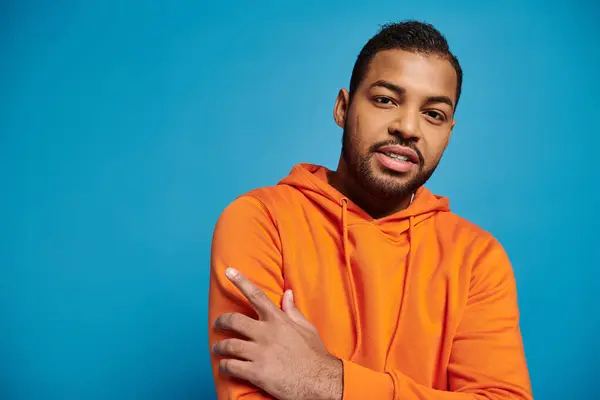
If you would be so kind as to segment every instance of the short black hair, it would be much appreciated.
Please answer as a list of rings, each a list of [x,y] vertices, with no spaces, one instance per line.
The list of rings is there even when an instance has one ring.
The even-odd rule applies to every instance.
[[[367,42],[360,52],[354,65],[350,82],[350,97],[351,99],[368,70],[370,62],[379,51],[398,49],[418,53],[435,55],[447,59],[455,69],[457,76],[456,101],[455,108],[460,97],[462,84],[462,69],[457,58],[450,50],[446,39],[432,24],[413,20],[408,20],[400,22],[384,24],[378,33]]]

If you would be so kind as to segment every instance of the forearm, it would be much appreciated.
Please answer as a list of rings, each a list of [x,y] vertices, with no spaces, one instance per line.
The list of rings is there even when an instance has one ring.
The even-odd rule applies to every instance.
[[[342,361],[335,358],[333,364],[315,367],[318,371],[319,378],[309,381],[301,387],[294,388],[296,394],[294,398],[317,400],[342,400],[343,390],[343,372]],[[213,364],[217,394],[217,399],[272,400],[288,400],[285,398],[277,398],[269,394],[261,389],[241,380],[234,379],[224,374],[220,373],[216,364],[219,361],[213,360]]]
[[[477,389],[473,389],[461,391],[452,391],[438,390],[419,384],[399,371],[390,371],[385,373],[377,372],[354,363],[343,360],[343,400],[358,400],[366,398],[375,398],[383,400],[511,400],[531,400],[532,398],[526,388],[521,388],[498,381],[479,385]]]
[[[311,395],[306,396],[306,398],[322,400],[342,400],[343,396],[343,361],[332,356],[332,363],[330,364],[319,367],[320,370],[318,376],[322,377],[315,382],[311,382],[311,387],[310,389]]]

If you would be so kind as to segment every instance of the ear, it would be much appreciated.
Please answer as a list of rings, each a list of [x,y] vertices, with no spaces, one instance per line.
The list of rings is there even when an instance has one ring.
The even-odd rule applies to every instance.
[[[452,136],[452,134],[456,124],[456,120],[453,119],[451,124],[449,133],[448,138],[448,142],[449,142]]]
[[[444,152],[448,146],[451,139],[454,128],[456,124],[456,120],[453,120],[451,124],[450,131],[447,139],[446,144],[444,148]]]
[[[344,128],[350,102],[350,98],[349,93],[346,89],[342,88],[338,93],[335,103],[334,110],[334,119],[336,123],[339,127]]]

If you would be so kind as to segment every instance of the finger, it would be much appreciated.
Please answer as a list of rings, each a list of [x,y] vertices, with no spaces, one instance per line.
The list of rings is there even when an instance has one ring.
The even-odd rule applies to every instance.
[[[291,309],[295,308],[295,306],[293,298],[293,294],[292,290],[288,290],[284,292],[284,294],[282,304],[282,308],[285,313],[287,314]]]
[[[238,271],[232,268],[228,268],[225,273],[229,279],[241,292],[249,301],[258,314],[261,319],[274,315],[280,312],[279,308],[271,301],[263,291],[258,288]]]
[[[232,357],[243,360],[252,361],[254,360],[258,352],[258,348],[257,344],[252,342],[234,338],[230,339],[226,339],[217,343],[213,347],[213,352],[218,355],[223,356]]]
[[[260,333],[260,322],[243,314],[237,313],[227,313],[221,315],[215,320],[214,327],[221,330],[232,331],[250,339],[256,340]]]
[[[306,328],[311,330],[316,331],[316,329],[296,307],[293,298],[293,293],[291,290],[287,290],[284,294],[283,309],[287,316],[291,319],[296,323]]]
[[[252,368],[253,363],[250,361],[245,361],[233,359],[223,359],[219,361],[219,369],[225,373],[248,382],[253,382],[256,375]]]

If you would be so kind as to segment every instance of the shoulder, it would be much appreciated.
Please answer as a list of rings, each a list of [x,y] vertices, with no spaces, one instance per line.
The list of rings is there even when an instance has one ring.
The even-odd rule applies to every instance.
[[[239,196],[225,206],[219,215],[214,226],[212,241],[213,252],[217,252],[225,247],[233,245],[238,248],[243,248],[250,252],[254,251],[264,245],[271,246],[280,250],[280,242],[279,231],[276,220],[260,195],[260,190],[254,192],[254,190]]]
[[[482,283],[487,282],[484,286],[492,286],[502,283],[511,283],[514,279],[513,268],[506,251],[499,239],[490,232],[470,221],[452,212],[446,212],[438,214],[438,222],[448,234],[452,235],[453,243],[463,255],[464,266],[469,266],[471,278],[471,284],[477,286]]]
[[[289,209],[289,205],[295,202],[299,202],[302,195],[299,191],[286,185],[274,185],[251,190],[239,196],[225,206],[218,218],[217,226],[221,225],[233,223],[238,226],[242,225],[253,224],[257,222],[266,223],[276,226],[276,217],[279,209],[284,208]]]
[[[243,194],[238,197],[226,207],[223,213],[232,214],[239,216],[254,217],[262,216],[269,217],[275,225],[277,220],[282,216],[293,214],[293,210],[297,208],[301,208],[306,201],[305,197],[300,191],[293,187],[286,185],[275,185],[265,187],[257,188]]]
[[[450,211],[441,212],[436,215],[436,224],[444,233],[460,240],[461,244],[479,245],[478,246],[493,242],[498,242],[491,232],[486,230],[469,220]]]
[[[251,198],[261,203],[265,208],[271,212],[276,212],[277,209],[282,208],[287,208],[291,205],[305,200],[305,197],[301,191],[290,185],[272,185],[274,186],[261,187],[248,192],[241,196],[240,198]]]

